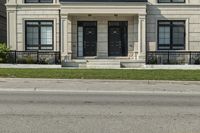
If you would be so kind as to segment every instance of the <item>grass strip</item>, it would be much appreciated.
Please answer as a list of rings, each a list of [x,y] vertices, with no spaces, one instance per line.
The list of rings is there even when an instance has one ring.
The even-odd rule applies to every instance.
[[[23,69],[4,68],[0,69],[0,77],[3,78],[41,78],[62,79],[103,79],[134,80],[166,80],[185,81],[200,81],[200,70],[140,70],[120,69],[119,70],[113,69],[63,69]]]

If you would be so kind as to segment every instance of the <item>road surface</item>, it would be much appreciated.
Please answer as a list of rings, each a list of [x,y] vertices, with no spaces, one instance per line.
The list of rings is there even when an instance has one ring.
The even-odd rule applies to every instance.
[[[27,91],[21,92],[13,91],[7,92],[2,90],[0,93],[0,133],[200,133],[200,94],[194,94],[190,93],[186,94],[176,93],[144,93],[116,93],[112,92],[104,93],[99,92],[87,93],[83,93],[74,92],[76,93],[64,92],[47,92]]]

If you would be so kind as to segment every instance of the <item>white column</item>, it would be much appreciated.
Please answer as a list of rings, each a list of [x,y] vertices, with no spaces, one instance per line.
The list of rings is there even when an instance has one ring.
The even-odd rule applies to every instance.
[[[146,16],[145,14],[143,15],[139,15],[138,20],[138,59],[140,59],[144,60],[146,55]]]
[[[67,23],[67,32],[66,30],[67,34],[67,53],[69,58],[67,59],[71,60],[72,58],[72,17],[68,16]]]
[[[68,45],[68,15],[66,14],[61,14],[61,23],[60,21],[61,25],[60,23],[61,27],[60,35],[61,37],[61,51],[62,61],[67,62],[69,60],[71,60],[71,56],[69,54],[70,49]]]
[[[16,6],[14,9],[13,6],[11,10],[11,8],[8,9],[7,14],[7,46],[12,50],[17,50],[17,27],[16,23],[17,25]]]

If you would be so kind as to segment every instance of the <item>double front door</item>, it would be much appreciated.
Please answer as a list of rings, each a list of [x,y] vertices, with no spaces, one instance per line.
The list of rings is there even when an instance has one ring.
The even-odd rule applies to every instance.
[[[127,32],[128,22],[126,21],[111,21],[109,22],[108,23],[108,56],[127,56],[128,51],[127,46],[127,37],[128,39]],[[78,22],[78,56],[96,56],[97,50],[97,22],[93,21],[80,21],[82,22]]]

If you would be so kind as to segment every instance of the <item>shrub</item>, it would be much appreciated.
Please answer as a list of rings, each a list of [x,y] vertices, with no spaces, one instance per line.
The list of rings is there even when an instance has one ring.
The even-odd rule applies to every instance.
[[[29,64],[36,64],[37,62],[37,60],[33,60],[35,59],[29,55],[29,56],[26,57],[26,63]]]
[[[194,64],[195,64],[199,65],[200,63],[200,57],[196,57],[194,60]]]
[[[148,61],[148,64],[157,64],[158,62],[156,57],[150,57]]]
[[[5,63],[7,58],[8,52],[10,51],[9,47],[8,49],[5,43],[0,43],[0,63]]]
[[[33,60],[35,59],[29,55],[27,56],[18,57],[17,62],[19,64],[36,64],[37,62],[37,60]]]

